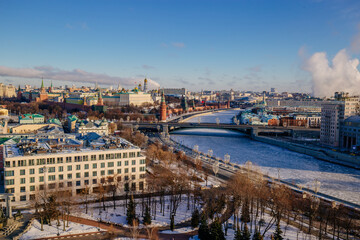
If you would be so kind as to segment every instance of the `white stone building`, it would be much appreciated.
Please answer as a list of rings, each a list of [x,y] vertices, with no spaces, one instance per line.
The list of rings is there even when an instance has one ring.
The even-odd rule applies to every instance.
[[[99,184],[107,179],[112,178],[119,182],[122,187],[117,190],[120,192],[126,189],[133,191],[137,191],[145,189],[145,158],[141,153],[141,149],[120,138],[107,138],[99,138],[90,142],[71,139],[35,139],[35,141],[25,140],[18,144],[3,146],[3,158],[4,188],[6,193],[12,193],[16,205],[29,205],[40,191],[71,193],[73,196],[81,193],[86,187],[91,194],[99,190]],[[87,143],[86,147],[83,146]]]

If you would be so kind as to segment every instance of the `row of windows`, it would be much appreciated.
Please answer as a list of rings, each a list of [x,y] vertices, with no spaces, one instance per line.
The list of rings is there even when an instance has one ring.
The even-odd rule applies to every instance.
[[[45,172],[46,170],[49,174],[50,173],[56,172],[56,167],[50,167],[46,168],[39,168],[37,173],[41,174]],[[5,176],[14,176],[14,170],[10,170],[12,171],[5,171]],[[72,171],[73,169],[73,165],[70,165],[66,166],[67,171]],[[106,167],[114,167],[114,162],[108,162]],[[58,172],[63,172],[64,170],[64,166],[59,166],[58,168]],[[20,175],[26,175],[26,171],[27,170],[24,169],[20,170]],[[30,175],[35,174],[35,169],[29,169],[29,173]],[[97,163],[93,163],[92,166],[93,169],[97,169],[98,165]],[[84,170],[89,169],[90,164],[84,164]],[[129,165],[129,161],[127,159],[124,163],[124,167]],[[77,170],[81,170],[81,165],[79,164],[75,166]],[[141,159],[139,164],[145,164],[145,159]],[[132,160],[130,165],[136,165],[136,160]],[[100,168],[105,168],[105,163],[100,163]],[[117,167],[121,167],[121,163],[123,162],[119,161],[117,163]]]
[[[65,162],[63,157],[57,157],[57,159],[53,158],[42,158],[36,159],[36,163],[34,159],[24,160],[18,160],[17,162],[17,166],[26,166],[30,166],[39,165],[61,163]],[[108,160],[115,159],[128,158],[141,157],[141,153],[139,152],[130,152],[129,154],[127,153],[119,153],[92,155],[90,157],[91,161],[100,160]],[[90,160],[88,155],[84,155],[82,156],[66,157],[65,159],[66,163],[71,163],[74,159],[74,162],[79,162],[86,161]],[[11,163],[11,161],[6,161],[5,163],[5,167],[10,167]],[[12,167],[16,167],[16,161],[12,161]]]
[[[57,183],[51,183],[47,185],[47,188],[51,190],[57,188],[55,187],[61,188],[66,187],[81,186],[81,180],[79,180],[75,181],[75,185],[74,186],[72,181],[65,182],[67,183],[62,182],[55,184]],[[24,192],[28,191],[32,192],[36,191],[36,187],[35,185],[31,185],[28,189],[24,186],[19,187],[19,192]],[[16,193],[15,188],[6,188],[5,191],[7,193]],[[88,186],[86,185],[90,185],[90,179],[85,179],[87,180],[83,180],[83,185]],[[91,183],[93,184],[93,185],[98,183],[98,179],[91,179]],[[39,191],[40,190],[44,190],[45,185],[43,184],[38,186]],[[130,180],[130,176],[125,176],[123,181],[127,181]],[[131,179],[132,180],[136,180],[136,176],[132,174]],[[99,180],[101,181],[99,182],[103,183],[105,182],[105,178],[103,178]],[[121,176],[117,177],[117,181],[121,181]],[[144,176],[145,175],[143,175],[139,177],[143,180]]]
[[[68,180],[72,179],[74,175],[71,173],[64,175],[63,174],[59,174],[58,176],[58,180],[63,180],[65,176]],[[86,177],[84,178],[90,177],[90,172],[84,172],[82,177],[80,172],[79,172],[75,174],[75,178],[79,178]],[[13,185],[15,184],[15,180],[13,179],[6,179],[5,181],[5,185]],[[55,181],[56,179],[56,175],[48,175],[48,181]],[[107,175],[114,175],[115,171],[111,169],[112,170],[107,170]],[[106,170],[102,170],[99,172],[100,176],[105,176],[106,174]],[[26,178],[20,178],[20,184],[26,184]],[[35,177],[30,177],[29,180],[30,184],[35,182]],[[98,172],[93,170],[92,175],[94,177],[98,176]],[[44,182],[44,176],[39,176],[39,182]],[[144,167],[140,167],[139,170],[141,172],[145,172],[146,168]],[[116,173],[118,174],[122,174],[122,169],[117,169]],[[136,172],[136,168],[132,167],[130,172],[135,173]],[[125,174],[129,173],[129,168],[125,168],[124,171]],[[14,172],[12,171],[7,171],[6,170],[5,175],[10,174]],[[8,176],[12,176],[14,175],[10,175]]]
[[[130,187],[128,182],[124,184],[124,189],[129,189],[125,191],[127,191],[131,189],[131,191],[136,191],[137,184],[135,182],[130,184],[132,185]],[[19,198],[20,201],[27,201],[27,195],[21,195]],[[144,189],[144,183],[140,181],[138,186],[140,191]],[[85,189],[77,189],[76,192],[76,194],[82,194]],[[34,200],[35,198],[35,194],[30,194],[29,196],[29,200]],[[36,190],[35,189],[36,188],[33,186],[29,187],[31,188],[30,190],[32,192]],[[61,188],[65,186],[61,183],[59,183],[59,188]],[[6,191],[8,192],[10,192],[14,189],[5,189],[10,191]],[[81,184],[77,182],[75,183],[80,186]],[[15,201],[15,197],[14,198],[13,196],[12,201]],[[94,192],[96,189],[96,187],[94,187],[93,190]],[[54,186],[50,186],[54,188],[56,187]],[[72,182],[70,182],[71,184],[72,186]],[[22,192],[25,192],[25,188],[24,191]],[[14,192],[14,191],[12,192],[13,194]],[[31,190],[32,189],[34,189],[34,190]],[[32,188],[30,187],[34,187]]]

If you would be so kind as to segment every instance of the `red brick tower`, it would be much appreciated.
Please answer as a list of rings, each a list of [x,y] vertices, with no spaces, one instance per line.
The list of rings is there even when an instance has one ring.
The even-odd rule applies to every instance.
[[[102,97],[101,90],[99,92],[99,96],[97,105],[104,105]]]
[[[161,100],[160,111],[160,121],[166,121],[167,115],[167,111],[166,107],[167,108],[164,95],[164,91],[162,94]]]

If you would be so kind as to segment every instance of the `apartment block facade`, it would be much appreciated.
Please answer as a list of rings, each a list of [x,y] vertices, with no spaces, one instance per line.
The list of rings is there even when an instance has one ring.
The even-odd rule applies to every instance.
[[[132,191],[137,191],[145,189],[145,173],[146,169],[145,158],[141,153],[141,149],[132,145],[121,149],[117,148],[111,148],[107,149],[101,148],[97,149],[91,148],[58,151],[57,153],[44,153],[27,155],[19,154],[19,149],[14,145],[4,146],[3,154],[4,174],[4,186],[5,192],[13,194],[13,200],[15,204],[26,205],[30,203],[35,198],[38,191],[62,191],[71,193],[74,196],[82,193],[85,188],[91,193],[96,192],[101,184],[110,177],[121,183],[122,188],[118,189],[119,192],[128,189]]]

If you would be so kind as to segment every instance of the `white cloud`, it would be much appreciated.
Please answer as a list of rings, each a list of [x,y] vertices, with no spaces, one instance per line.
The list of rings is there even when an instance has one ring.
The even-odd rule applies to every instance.
[[[13,68],[4,66],[0,66],[0,76],[5,77],[12,77],[31,78],[35,78],[42,79],[40,78],[62,81],[77,83],[96,83],[108,85],[115,85],[120,84],[126,87],[133,87],[135,82],[140,82],[144,79],[138,78],[120,77],[110,76],[106,74],[101,74],[88,72],[80,69],[74,69],[70,71],[64,70],[50,66],[37,66],[33,68]],[[151,89],[158,88],[160,85],[155,81],[148,79],[149,88]]]
[[[314,54],[304,62],[303,69],[307,71],[311,74],[312,89],[314,96],[333,96],[334,92],[339,91],[349,92],[351,94],[360,94],[360,73],[357,67],[359,66],[359,59],[351,59],[344,48],[335,55],[330,64],[327,56],[325,52],[318,52]]]
[[[186,45],[182,42],[173,42],[172,45],[173,47],[180,48],[184,48],[185,46]]]

